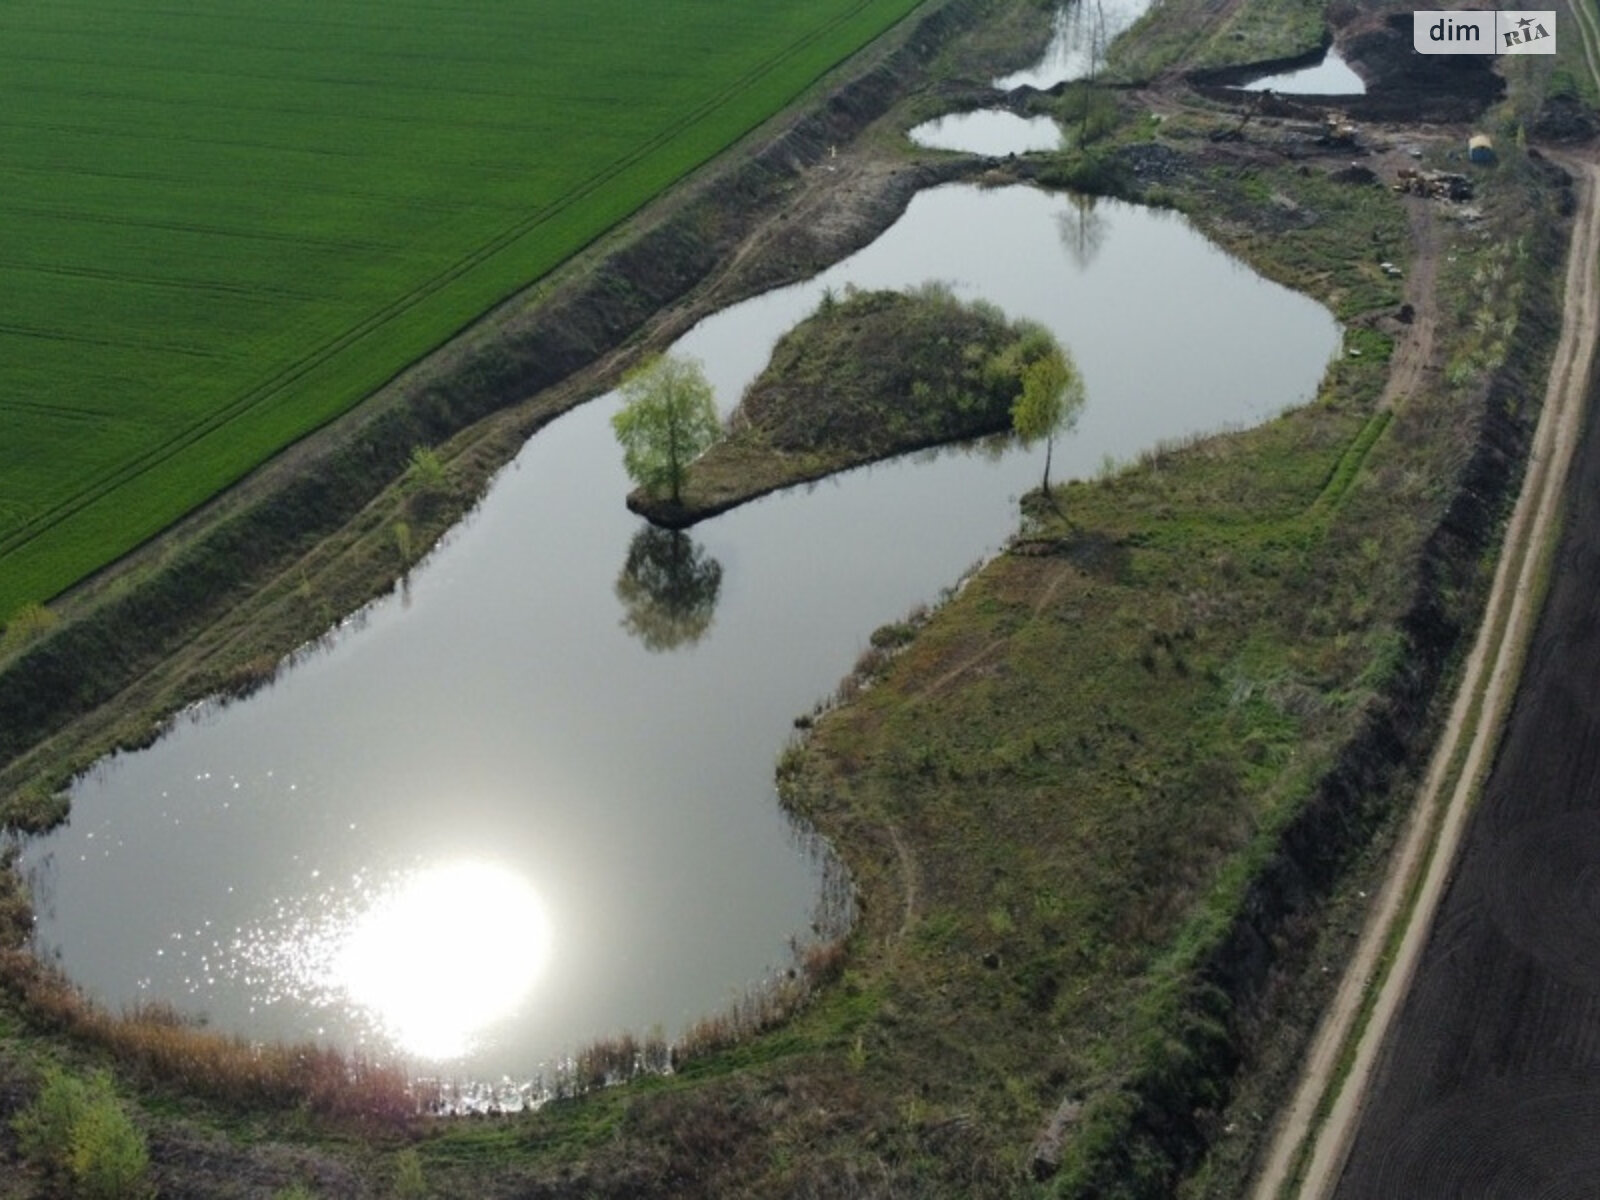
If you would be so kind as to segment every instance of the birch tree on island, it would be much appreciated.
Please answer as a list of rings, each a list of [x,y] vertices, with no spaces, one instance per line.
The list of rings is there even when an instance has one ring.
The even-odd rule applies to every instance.
[[[620,389],[626,405],[612,417],[612,426],[624,452],[624,465],[631,478],[649,494],[678,502],[689,464],[717,440],[721,432],[710,384],[697,360],[671,356],[656,356],[628,375]]]

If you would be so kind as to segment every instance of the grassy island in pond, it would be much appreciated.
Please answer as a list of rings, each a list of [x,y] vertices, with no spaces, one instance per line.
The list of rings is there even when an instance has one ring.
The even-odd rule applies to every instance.
[[[848,291],[841,300],[827,295],[817,310],[779,341],[764,372],[753,382],[729,420],[727,434],[690,466],[677,496],[641,487],[628,496],[628,507],[660,525],[679,529],[778,489],[918,449],[1012,430],[1014,405],[1023,393],[1027,370],[1043,360],[1071,363],[1046,329],[1028,321],[1008,321],[999,309],[983,301],[961,302],[942,284],[927,284],[911,291]]]

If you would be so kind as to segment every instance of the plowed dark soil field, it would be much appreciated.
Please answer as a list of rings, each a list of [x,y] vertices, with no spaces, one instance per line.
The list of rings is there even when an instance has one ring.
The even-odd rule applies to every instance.
[[[1600,1196],[1600,431],[1594,418],[1599,385],[1591,386],[1588,420],[1569,488],[1567,524],[1555,562],[1547,605],[1537,629],[1506,735],[1414,983],[1378,1070],[1337,1195],[1341,1200],[1457,1198],[1552,1199]]]

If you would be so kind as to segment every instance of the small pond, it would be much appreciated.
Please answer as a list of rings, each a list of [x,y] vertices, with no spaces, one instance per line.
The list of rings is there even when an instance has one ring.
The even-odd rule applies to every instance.
[[[949,150],[1000,157],[1009,155],[1057,149],[1061,143],[1061,129],[1051,118],[1042,116],[1029,118],[1001,110],[986,109],[939,117],[913,127],[907,134],[911,141],[925,148]]]
[[[1045,90],[1059,84],[1091,75],[1096,53],[1103,58],[1106,47],[1149,9],[1153,0],[1072,0],[1057,9],[1053,19],[1052,36],[1040,61],[1031,67],[994,80],[993,85],[997,90],[1007,91],[1024,86]]]
[[[1286,95],[1353,95],[1366,93],[1366,86],[1363,80],[1334,49],[1330,48],[1319,62],[1303,68],[1258,79],[1242,86],[1242,90],[1251,91],[1269,90]]]
[[[483,1081],[530,1081],[584,1041],[624,1030],[677,1032],[783,966],[812,921],[824,883],[816,850],[784,820],[774,799],[773,766],[797,716],[833,690],[878,625],[937,595],[1014,530],[1019,496],[1040,478],[1043,451],[930,453],[766,498],[671,539],[630,515],[606,396],[563,417],[532,438],[475,511],[413,574],[405,589],[366,608],[247,701],[195,708],[152,748],[107,759],[75,785],[71,823],[26,845],[22,865],[35,883],[39,945],[92,994],[116,1008],[156,999],[249,1038],[309,1038],[405,1056],[418,1072]],[[1174,215],[1017,187],[985,191],[961,184],[928,191],[874,244],[811,281],[734,306],[695,327],[678,348],[704,360],[726,408],[763,365],[773,342],[833,288],[913,285],[935,277],[1049,326],[1071,349],[1086,376],[1088,403],[1077,432],[1055,448],[1058,476],[1085,476],[1167,438],[1259,421],[1310,396],[1341,335],[1325,309],[1242,268]]]

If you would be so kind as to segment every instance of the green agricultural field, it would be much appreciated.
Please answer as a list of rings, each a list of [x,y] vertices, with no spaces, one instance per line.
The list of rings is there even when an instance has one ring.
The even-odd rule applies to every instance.
[[[548,270],[795,97],[808,83],[916,7],[916,0],[326,0],[52,0],[47,4],[0,4],[0,621],[26,601],[43,601],[150,536],[285,445],[336,416],[494,303]]]

